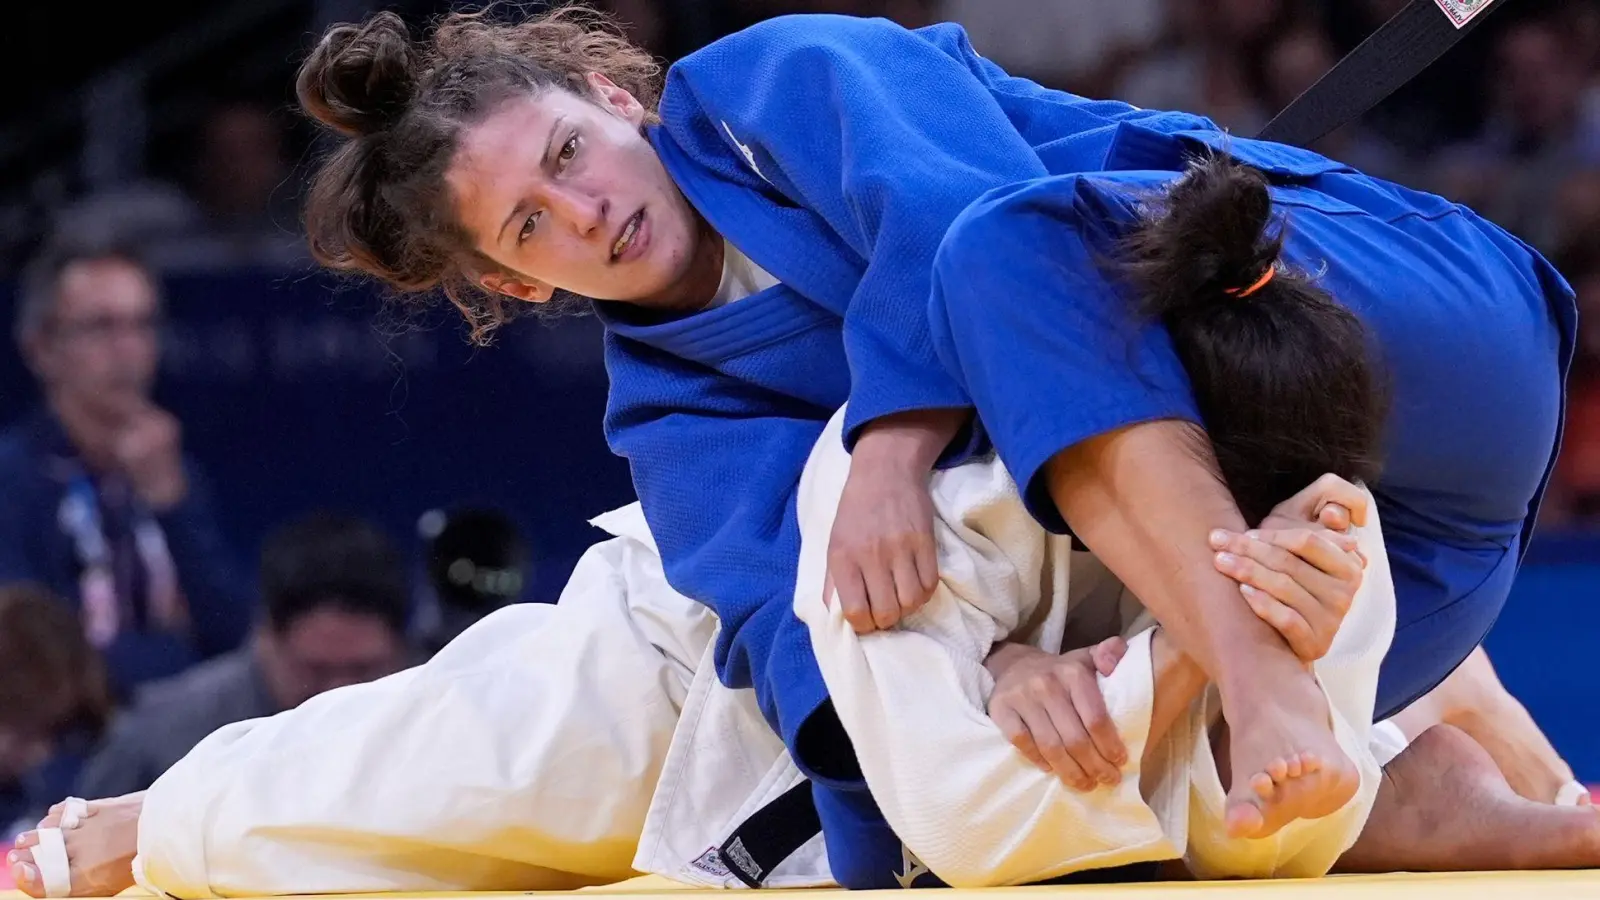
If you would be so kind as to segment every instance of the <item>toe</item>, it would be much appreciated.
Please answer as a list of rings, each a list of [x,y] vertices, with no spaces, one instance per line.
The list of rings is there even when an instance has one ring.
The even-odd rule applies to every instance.
[[[1227,809],[1225,822],[1228,835],[1234,838],[1249,838],[1259,833],[1265,824],[1265,818],[1258,808],[1248,803],[1235,803]]]
[[[1289,767],[1288,763],[1285,759],[1279,758],[1271,761],[1266,768],[1266,775],[1276,782],[1282,782],[1288,775]]]
[[[1286,766],[1286,771],[1287,777],[1292,779],[1301,777],[1305,773],[1301,755],[1293,755],[1288,758]]]

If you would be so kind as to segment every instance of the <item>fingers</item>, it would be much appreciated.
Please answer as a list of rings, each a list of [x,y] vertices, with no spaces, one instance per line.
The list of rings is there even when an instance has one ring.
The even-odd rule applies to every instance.
[[[1063,783],[1077,791],[1086,792],[1094,789],[1097,780],[1084,770],[1067,750],[1068,742],[1079,744],[1086,742],[1086,737],[1073,733],[1069,725],[1069,733],[1064,735],[1058,730],[1061,726],[1046,699],[1054,692],[1042,685],[1029,692],[1032,703],[1020,704],[1018,711],[1030,733],[1037,749],[1049,768]],[[1059,702],[1070,709],[1070,703],[1063,697]],[[1067,715],[1062,717],[1070,721],[1073,717]]]
[[[1241,592],[1252,611],[1281,635],[1297,658],[1305,662],[1313,662],[1321,658],[1326,651],[1318,637],[1318,632],[1306,618],[1295,609],[1264,592],[1249,585],[1242,585]]]
[[[1336,504],[1344,508],[1353,524],[1357,526],[1365,526],[1369,502],[1367,492],[1341,477],[1330,473],[1324,475],[1285,504],[1297,506],[1305,513],[1308,520],[1317,520],[1324,505]]]
[[[876,630],[868,593],[858,571],[852,566],[830,566],[834,586],[836,590],[842,614],[846,620],[858,634],[866,634]]]
[[[925,588],[918,568],[916,552],[908,552],[897,555],[892,564],[893,580],[897,599],[898,609],[897,618],[903,618],[917,611],[928,601],[931,589]]]
[[[925,540],[919,541],[915,556],[915,564],[919,583],[929,597],[938,586],[938,571],[936,547],[932,534],[926,536]]]
[[[989,712],[991,718],[1017,750],[1034,765],[1043,771],[1050,772],[1050,767],[1038,750],[1033,740],[1032,735],[1018,712],[1008,703],[991,704]]]
[[[1089,653],[1099,675],[1109,677],[1126,654],[1128,647],[1127,642],[1119,636],[1114,636],[1093,647]]]
[[[1332,581],[1282,549],[1261,541],[1245,538],[1242,556],[1224,550],[1215,556],[1217,569],[1240,583],[1242,593],[1253,611],[1282,635],[1300,659],[1310,661],[1320,658],[1325,650],[1318,637],[1322,634],[1330,643],[1329,618],[1336,615],[1342,620],[1342,614],[1327,609],[1305,588],[1304,583]],[[1338,630],[1335,622],[1330,630]]]
[[[1316,512],[1316,523],[1334,532],[1344,533],[1349,530],[1351,522],[1351,512],[1339,503],[1328,503]]]
[[[894,626],[901,618],[901,603],[896,589],[893,570],[887,565],[870,563],[858,569],[866,588],[874,630],[886,630]]]
[[[1307,564],[1320,573],[1340,582],[1359,581],[1364,567],[1364,557],[1359,555],[1357,539],[1352,536],[1330,532],[1320,533],[1313,528],[1300,529],[1251,531],[1245,535],[1246,540],[1260,542],[1282,550],[1294,559]],[[1275,554],[1261,562],[1268,563],[1283,558]],[[1240,552],[1251,553],[1241,548]]]
[[[1116,784],[1120,779],[1120,769],[1127,761],[1127,750],[1110,716],[1098,684],[1089,679],[1075,679],[1069,689],[1075,710],[1093,746],[1093,756],[1104,762],[1100,774],[1103,784]],[[1092,759],[1083,763],[1085,770],[1093,774],[1094,763]]]
[[[858,551],[844,551],[830,554],[825,582],[825,604],[836,589],[844,616],[858,634],[891,628],[906,616],[925,606],[937,585],[936,557],[931,536],[922,535],[904,542],[891,551],[875,552],[864,556]]]

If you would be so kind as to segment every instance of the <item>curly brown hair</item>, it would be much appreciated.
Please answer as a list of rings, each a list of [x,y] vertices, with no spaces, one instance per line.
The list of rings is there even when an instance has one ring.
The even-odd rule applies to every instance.
[[[661,87],[661,66],[648,52],[629,43],[612,19],[585,6],[567,6],[512,24],[493,22],[485,12],[448,14],[425,39],[415,42],[401,17],[385,11],[359,24],[332,25],[301,67],[295,87],[304,112],[346,139],[322,163],[314,179],[304,215],[311,252],[320,263],[334,270],[373,276],[403,295],[422,296],[440,288],[467,320],[474,343],[487,343],[492,331],[531,306],[480,288],[476,279],[499,268],[478,251],[456,215],[445,177],[463,129],[483,120],[506,100],[555,87],[588,97],[587,74],[600,73],[635,96],[653,121]]]

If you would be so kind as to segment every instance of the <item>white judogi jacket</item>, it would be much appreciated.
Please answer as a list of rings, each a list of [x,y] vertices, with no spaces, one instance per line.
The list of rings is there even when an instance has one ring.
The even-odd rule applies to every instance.
[[[299,893],[561,889],[621,880],[643,871],[709,887],[741,887],[715,851],[750,815],[803,780],[748,693],[721,687],[710,664],[716,617],[668,587],[642,514],[634,504],[593,520],[615,536],[584,554],[558,604],[504,608],[474,625],[426,664],[381,680],[328,692],[287,713],[221,728],[160,779],[145,796],[135,871],[141,886],[183,898]],[[1362,790],[1344,811],[1314,823],[1296,823],[1269,842],[1231,842],[1220,838],[1221,794],[1205,733],[1212,708],[1201,703],[1166,739],[1153,773],[1131,768],[1120,786],[1077,795],[1021,758],[983,712],[993,684],[981,665],[994,641],[1011,638],[1058,650],[1065,632],[1080,645],[1142,627],[1136,606],[1107,571],[1031,521],[999,462],[976,463],[934,476],[941,586],[929,605],[890,632],[859,637],[821,601],[821,561],[849,461],[833,429],[824,435],[802,482],[803,553],[795,610],[809,625],[837,709],[852,737],[873,794],[913,856],[954,885],[1021,883],[1085,868],[1184,855],[1206,875],[1321,874],[1356,837],[1375,795],[1378,767],[1366,745],[1378,668],[1394,625],[1393,593],[1375,520],[1360,536],[1372,566],[1332,653],[1317,666],[1342,743],[1362,771]],[[1152,683],[1147,639],[1135,636],[1126,659],[1102,686],[1134,761],[1145,747]],[[769,873],[767,887],[831,884],[820,835]]]

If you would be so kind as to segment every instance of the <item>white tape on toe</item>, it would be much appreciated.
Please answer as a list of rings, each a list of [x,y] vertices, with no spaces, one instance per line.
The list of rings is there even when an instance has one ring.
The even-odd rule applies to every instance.
[[[1577,806],[1582,799],[1591,795],[1590,789],[1579,781],[1572,781],[1562,786],[1557,795],[1554,802],[1556,806]]]
[[[89,810],[87,801],[74,797],[70,797],[63,801],[63,808],[59,827],[62,831],[73,830],[79,827],[82,819],[88,816]]]
[[[52,898],[70,897],[71,891],[70,865],[62,831],[57,828],[45,828],[36,830],[37,844],[30,850],[39,873],[45,897]]]

